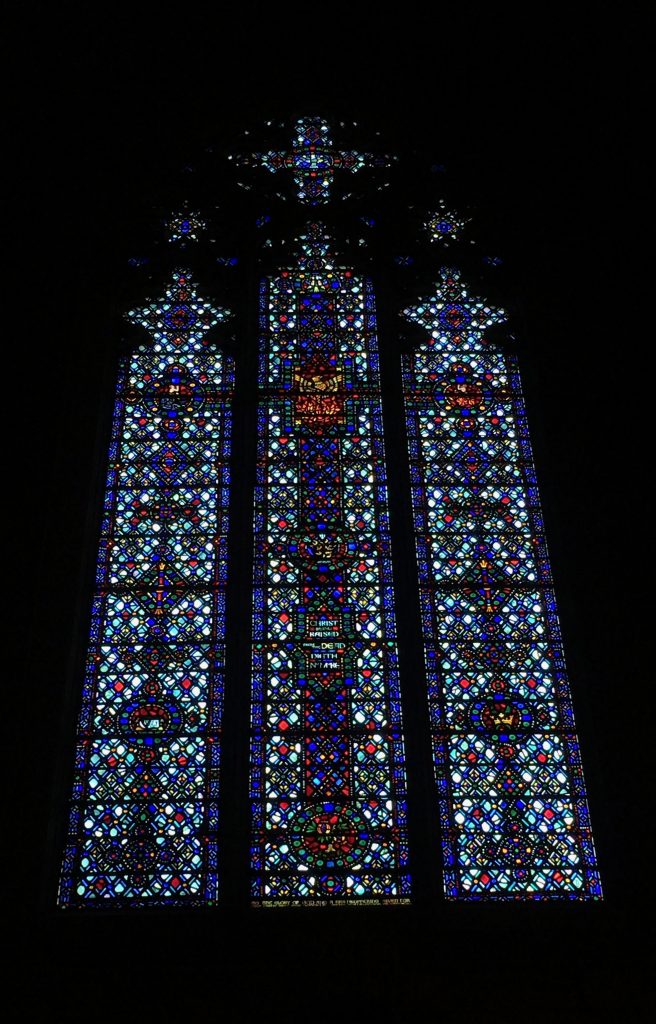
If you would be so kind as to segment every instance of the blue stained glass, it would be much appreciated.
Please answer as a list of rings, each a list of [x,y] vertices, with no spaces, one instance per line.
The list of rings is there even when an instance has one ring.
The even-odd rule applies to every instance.
[[[326,236],[318,225],[308,226],[298,264],[263,282],[261,299],[259,442],[255,521],[255,571],[252,727],[253,901],[260,904],[398,902],[408,899],[404,752],[401,729],[395,625],[374,300],[370,282],[333,262]]]
[[[432,242],[440,242],[445,245],[459,238],[470,218],[464,218],[448,208],[444,200],[439,200],[437,206],[437,210],[431,213],[425,224],[425,228]]]
[[[292,171],[299,201],[310,206],[325,204],[330,200],[330,189],[336,169],[356,172],[366,166],[388,166],[390,162],[388,157],[353,151],[340,151],[334,147],[330,134],[330,127],[326,121],[317,117],[304,117],[295,122],[293,144],[290,151],[272,151],[247,157],[239,157],[237,163],[248,164],[253,161],[273,172],[286,169]]]
[[[428,337],[402,361],[428,692],[441,819],[446,895],[453,899],[587,899],[601,896],[588,812],[518,372],[515,358],[485,338],[485,329],[505,320],[505,314],[470,296],[456,271],[444,270],[434,295],[403,311],[405,316],[425,328]]]
[[[168,221],[169,241],[171,242],[198,241],[201,233],[207,226],[197,213],[192,212],[186,208],[183,211],[175,215]]]
[[[408,904],[410,899],[405,766],[375,300],[370,279],[335,260],[329,237],[320,223],[308,223],[297,260],[261,281],[258,375],[244,386],[258,391],[250,719],[234,725],[250,749],[250,861],[247,870],[253,906]],[[150,334],[120,366],[79,723],[69,826],[59,893],[62,908],[208,907],[220,896],[219,788],[225,661],[227,553],[234,359],[208,341],[208,332],[230,314],[201,299],[188,271],[176,270],[162,297],[126,315]],[[506,314],[469,294],[457,271],[444,269],[431,295],[402,311],[427,334],[415,351],[401,358],[431,746],[422,752],[434,767],[447,899],[476,901],[599,899],[601,891],[516,359],[486,333]],[[275,173],[275,196],[284,199],[284,177],[311,217],[353,173],[391,165],[391,157],[341,148],[338,135],[322,117],[301,117],[293,125],[285,147],[238,157],[235,163]],[[423,238],[444,248],[461,242],[469,220],[440,200],[423,220]],[[189,252],[208,226],[186,203],[167,222],[169,243]],[[346,202],[341,220],[354,247],[367,247],[378,221]],[[262,250],[273,249],[278,229],[261,205],[246,216]],[[246,288],[251,262],[246,248],[239,256],[205,256],[214,267],[233,268]],[[415,258],[373,245],[368,262],[391,260],[405,277]],[[133,256],[130,267],[146,266],[151,260]],[[384,237],[392,226],[386,207]]]
[[[217,814],[219,743],[223,684],[226,554],[233,359],[206,342],[206,333],[228,315],[199,298],[188,273],[177,270],[164,298],[127,314],[131,321],[147,328],[153,339],[139,346],[121,369],[117,392],[87,667],[79,725],[72,809],[59,898],[61,906],[209,904],[217,898]]]

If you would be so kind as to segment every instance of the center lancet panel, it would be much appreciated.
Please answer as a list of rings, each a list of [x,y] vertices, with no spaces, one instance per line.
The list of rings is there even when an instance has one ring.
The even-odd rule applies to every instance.
[[[408,902],[410,886],[407,864],[405,775],[400,706],[388,512],[374,298],[370,282],[349,269],[335,266],[322,225],[308,224],[297,264],[262,282],[255,541],[251,779],[252,817],[252,900],[257,905]]]

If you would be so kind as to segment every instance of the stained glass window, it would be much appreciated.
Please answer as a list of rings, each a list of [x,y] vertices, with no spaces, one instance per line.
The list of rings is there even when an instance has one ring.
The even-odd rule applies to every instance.
[[[163,298],[127,314],[132,323],[146,327],[152,339],[139,345],[121,369],[117,391],[87,668],[79,725],[73,801],[60,893],[62,906],[177,904],[209,904],[217,898],[217,800],[223,682],[224,608],[233,360],[209,341],[206,333],[228,314],[200,298],[188,273],[177,270]]]
[[[431,296],[404,310],[405,316],[427,330],[425,341],[402,360],[428,691],[442,829],[446,895],[451,898],[494,899],[547,898],[595,898],[601,893],[593,845],[536,483],[515,356],[486,338],[486,329],[505,320],[504,312],[470,296],[457,271],[446,270]]]
[[[402,314],[423,331],[423,340],[402,358],[402,398],[399,383],[397,311],[422,265],[416,245],[405,233],[409,210],[421,241],[456,250],[467,221],[444,200],[430,199],[430,208],[382,200],[380,186],[325,212],[351,256],[336,258],[328,229],[314,219],[340,189],[341,173],[391,165],[392,158],[338,147],[339,130],[319,117],[301,117],[286,135],[235,161],[271,186],[243,185],[234,210],[223,206],[225,253],[203,249],[207,279],[222,275],[244,310],[259,307],[259,351],[242,311],[241,345],[228,355],[210,332],[230,315],[203,298],[190,272],[177,268],[160,298],[134,307],[126,317],[145,334],[120,367],[77,744],[73,794],[59,900],[63,907],[209,906],[232,887],[255,906],[405,904],[437,877],[442,855],[446,897],[451,900],[590,899],[601,894],[516,358],[492,330],[507,314],[469,293],[457,270],[445,269],[427,298],[409,301]],[[190,253],[206,223],[185,204],[167,222],[169,242]],[[232,530],[232,548],[254,562],[230,565],[232,599],[226,608],[231,463],[241,515]],[[412,849],[408,851],[406,753],[401,711],[403,693],[411,741]],[[442,850],[429,849],[428,798],[439,808]],[[388,290],[381,357],[373,281]],[[128,261],[136,273],[157,273],[157,253]],[[410,638],[400,651],[411,672],[399,671],[397,613]],[[390,522],[388,478],[408,479],[412,493],[399,485]],[[250,434],[230,441],[234,397],[241,422]],[[416,546],[419,579],[398,565]],[[427,798],[421,765],[432,769],[438,787]],[[230,837],[231,856],[221,858],[219,819]],[[237,638],[229,647],[230,679],[225,680],[226,636]],[[232,779],[233,792],[219,792],[219,774]],[[427,691],[428,716],[411,702]],[[394,609],[394,580],[408,605]],[[224,688],[229,726],[222,737]]]
[[[263,281],[261,296],[259,440],[256,499],[252,732],[253,900],[260,903],[400,901],[408,895],[404,755],[400,713],[390,545],[374,298],[370,282],[352,270],[335,264],[321,226],[312,223],[303,237],[299,263]]]

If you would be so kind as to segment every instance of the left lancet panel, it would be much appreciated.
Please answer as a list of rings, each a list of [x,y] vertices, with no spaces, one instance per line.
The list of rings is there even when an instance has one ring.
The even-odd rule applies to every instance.
[[[71,816],[59,896],[61,906],[152,905],[209,905],[217,899],[217,799],[223,686],[230,442],[234,360],[207,340],[207,332],[229,315],[200,298],[188,273],[176,270],[163,298],[127,313],[131,322],[145,327],[152,336],[126,360],[119,374],[86,674],[79,722]]]

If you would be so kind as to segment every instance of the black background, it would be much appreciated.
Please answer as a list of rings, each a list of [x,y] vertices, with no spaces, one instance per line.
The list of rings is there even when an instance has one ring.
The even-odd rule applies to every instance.
[[[484,1008],[490,1017],[583,1018],[596,1000],[628,1006],[641,990],[641,938],[635,922],[649,894],[642,822],[650,795],[640,771],[638,725],[648,711],[645,665],[636,654],[643,629],[629,569],[648,559],[648,511],[629,455],[641,446],[632,415],[642,363],[631,340],[632,198],[636,130],[642,120],[638,22],[588,20],[552,8],[505,16],[464,5],[459,14],[410,7],[387,15],[373,6],[274,9],[247,2],[236,11],[137,9],[27,8],[28,23],[7,34],[10,61],[7,166],[18,173],[5,190],[9,218],[19,229],[7,252],[17,277],[17,326],[4,357],[27,359],[14,378],[19,400],[12,435],[23,491],[15,541],[24,589],[13,686],[21,709],[7,758],[19,769],[8,800],[23,822],[11,839],[11,890],[19,908],[15,943],[27,1001],[44,992],[83,1013],[123,994],[145,1006],[171,1002],[224,1011],[230,993],[248,1018],[261,1006],[282,1017],[303,1012],[355,1017],[355,999],[368,1001],[372,1015],[391,1003],[442,1016],[462,999],[467,1021]],[[73,678],[86,623],[116,354],[120,346],[120,316],[131,290],[126,264],[141,242],[151,209],[188,180],[175,175],[210,143],[226,145],[267,118],[314,112],[380,129],[386,147],[447,168],[434,175],[436,198],[449,183],[477,207],[488,234],[498,232],[489,254],[504,257],[498,295],[516,311],[518,348],[605,897],[601,905],[271,912],[222,912],[134,917],[59,915],[52,906],[77,678]]]

